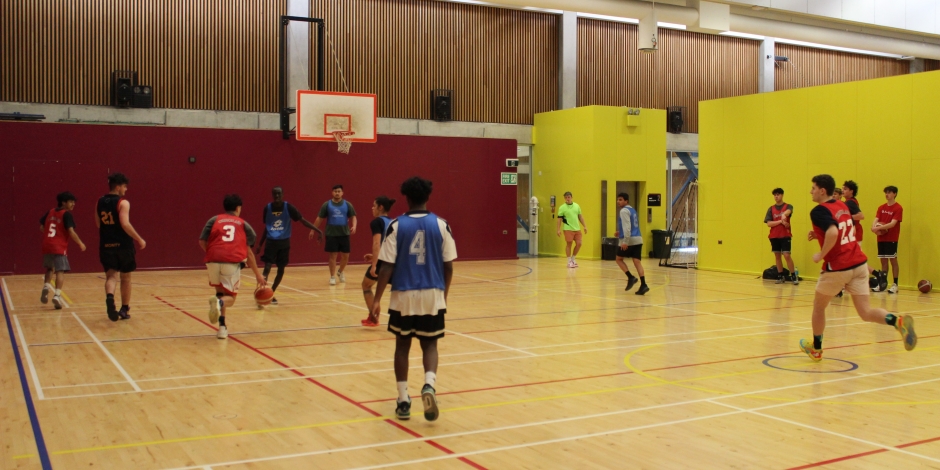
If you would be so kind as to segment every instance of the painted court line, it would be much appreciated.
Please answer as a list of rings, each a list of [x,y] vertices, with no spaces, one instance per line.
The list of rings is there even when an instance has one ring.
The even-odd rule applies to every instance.
[[[6,299],[6,303],[10,311],[14,311],[15,310],[9,288],[8,287],[5,278],[0,278],[0,282],[2,282],[3,289],[4,289],[6,294],[5,299]]]
[[[72,311],[73,316],[99,347],[114,365],[136,392],[141,392],[141,389],[120,364],[108,350],[79,317]]]
[[[320,297],[319,295],[309,292],[294,288],[287,286],[282,283],[277,287],[279,287],[284,288],[314,297]]]
[[[43,400],[45,399],[43,389],[41,385],[28,348],[28,344],[16,314],[13,319],[16,326],[17,332],[21,340],[25,358],[34,384],[36,388],[38,399]]]
[[[508,346],[466,334],[462,333],[449,329],[445,331],[463,337],[478,341],[485,343],[503,348],[507,350],[518,352],[524,354],[531,356],[538,356],[538,354]]]

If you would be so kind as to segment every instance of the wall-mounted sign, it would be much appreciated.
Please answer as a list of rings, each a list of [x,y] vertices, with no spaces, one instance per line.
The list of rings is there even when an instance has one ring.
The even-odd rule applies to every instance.
[[[650,207],[660,207],[661,205],[661,194],[648,194],[648,198],[647,205]]]
[[[511,172],[501,172],[501,185],[518,185],[518,177],[517,173]]]

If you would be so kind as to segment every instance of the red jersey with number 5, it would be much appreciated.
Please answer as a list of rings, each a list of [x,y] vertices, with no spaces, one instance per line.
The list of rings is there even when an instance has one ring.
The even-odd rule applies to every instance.
[[[208,236],[206,254],[204,262],[239,263],[246,259],[248,247],[244,220],[231,214],[222,214],[217,216]]]
[[[64,209],[51,209],[45,217],[44,228],[44,236],[42,244],[42,254],[51,254],[66,255],[69,237],[68,227],[66,227],[64,215],[67,211]]]
[[[818,205],[830,212],[834,223],[838,229],[836,244],[824,258],[826,271],[843,271],[858,266],[867,262],[867,258],[858,243],[856,237],[856,227],[847,206],[842,201],[830,200]],[[813,229],[821,248],[825,241],[825,233],[828,227],[820,228],[814,218]]]

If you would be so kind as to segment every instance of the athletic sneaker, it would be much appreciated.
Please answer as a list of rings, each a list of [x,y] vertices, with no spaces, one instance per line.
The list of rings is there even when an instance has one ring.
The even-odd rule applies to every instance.
[[[775,284],[781,284],[786,282],[784,277],[781,275],[776,279]]]
[[[793,275],[792,282],[793,280],[793,285],[799,285],[800,283],[799,277],[797,275]]]
[[[334,286],[336,285],[336,278],[334,277],[330,277],[330,280],[329,285]]]
[[[57,295],[52,298],[52,302],[56,310],[57,309],[62,309],[63,307],[63,301],[61,297]]]
[[[577,260],[572,260],[572,264],[574,268],[580,267],[579,266],[576,261]]]
[[[822,359],[822,350],[817,350],[813,347],[813,343],[804,339],[801,339],[799,345],[801,350],[805,353],[815,362],[820,362]]]
[[[410,416],[411,400],[404,402],[397,402],[395,413],[398,420],[410,420]]]
[[[107,314],[109,319],[115,322],[119,320],[119,317],[114,302],[113,298],[109,299],[106,299]]]
[[[898,316],[895,327],[901,335],[904,342],[904,346],[907,351],[911,351],[916,347],[917,341],[917,336],[914,330],[914,323],[913,318],[909,315],[905,315],[899,318]]]
[[[272,298],[271,305],[278,305],[278,302],[276,298]]]
[[[126,320],[130,319],[130,317],[129,313],[130,307],[126,307],[122,306],[120,310],[118,312],[119,318],[122,320]]]
[[[222,304],[222,300],[214,296],[209,299],[209,320],[211,324],[217,324],[221,312]]]
[[[568,268],[573,268],[575,267],[574,262],[569,260],[568,264],[567,265]]]
[[[50,284],[47,283],[43,286],[40,299],[41,303],[45,304],[48,303],[48,296],[49,292],[53,290],[55,288]]]
[[[887,291],[888,293],[895,294],[898,292],[898,285],[896,284],[892,284],[892,285]]]
[[[226,326],[223,325],[219,327],[219,328],[216,335],[218,339],[226,339],[228,335]]]
[[[631,290],[636,283],[640,281],[637,277],[633,277],[628,279],[628,282],[625,288],[625,292]]]
[[[339,282],[344,283],[346,282],[344,274],[342,271],[338,271],[337,273],[337,277],[339,281]]]
[[[887,272],[882,272],[880,277],[879,284],[880,291],[886,291],[888,287],[887,274]]]
[[[425,384],[421,391],[424,408],[424,415],[427,421],[435,421],[439,416],[438,402],[435,394],[435,390],[430,384]]]
[[[880,280],[879,283],[879,284],[875,286],[875,287],[871,289],[873,293],[874,292],[882,292],[883,290],[883,289],[880,284]]]
[[[371,316],[367,318],[362,320],[361,321],[362,326],[369,327],[376,327],[378,326],[378,322],[373,320]]]
[[[647,284],[642,284],[635,294],[638,295],[643,295],[649,291],[650,289]]]

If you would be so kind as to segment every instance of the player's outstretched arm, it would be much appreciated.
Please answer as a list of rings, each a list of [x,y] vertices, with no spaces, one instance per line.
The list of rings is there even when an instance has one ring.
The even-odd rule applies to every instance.
[[[248,249],[247,254],[247,265],[251,268],[255,275],[258,288],[265,287],[267,283],[257,265],[255,257],[252,251]]]
[[[122,200],[119,205],[118,209],[119,213],[119,221],[123,230],[135,240],[139,243],[141,251],[146,248],[146,241],[139,235],[131,224],[129,218],[130,203],[126,200]]]
[[[86,251],[86,247],[77,234],[73,227],[69,227],[69,233],[70,237],[79,247],[81,251]]]
[[[444,293],[445,303],[448,296],[451,283],[453,275],[453,261],[449,262],[444,262],[444,276],[445,286]]]
[[[371,314],[374,318],[378,318],[381,312],[380,303],[383,294],[395,269],[395,264],[384,262],[378,273],[378,279],[373,304],[371,310]]]

